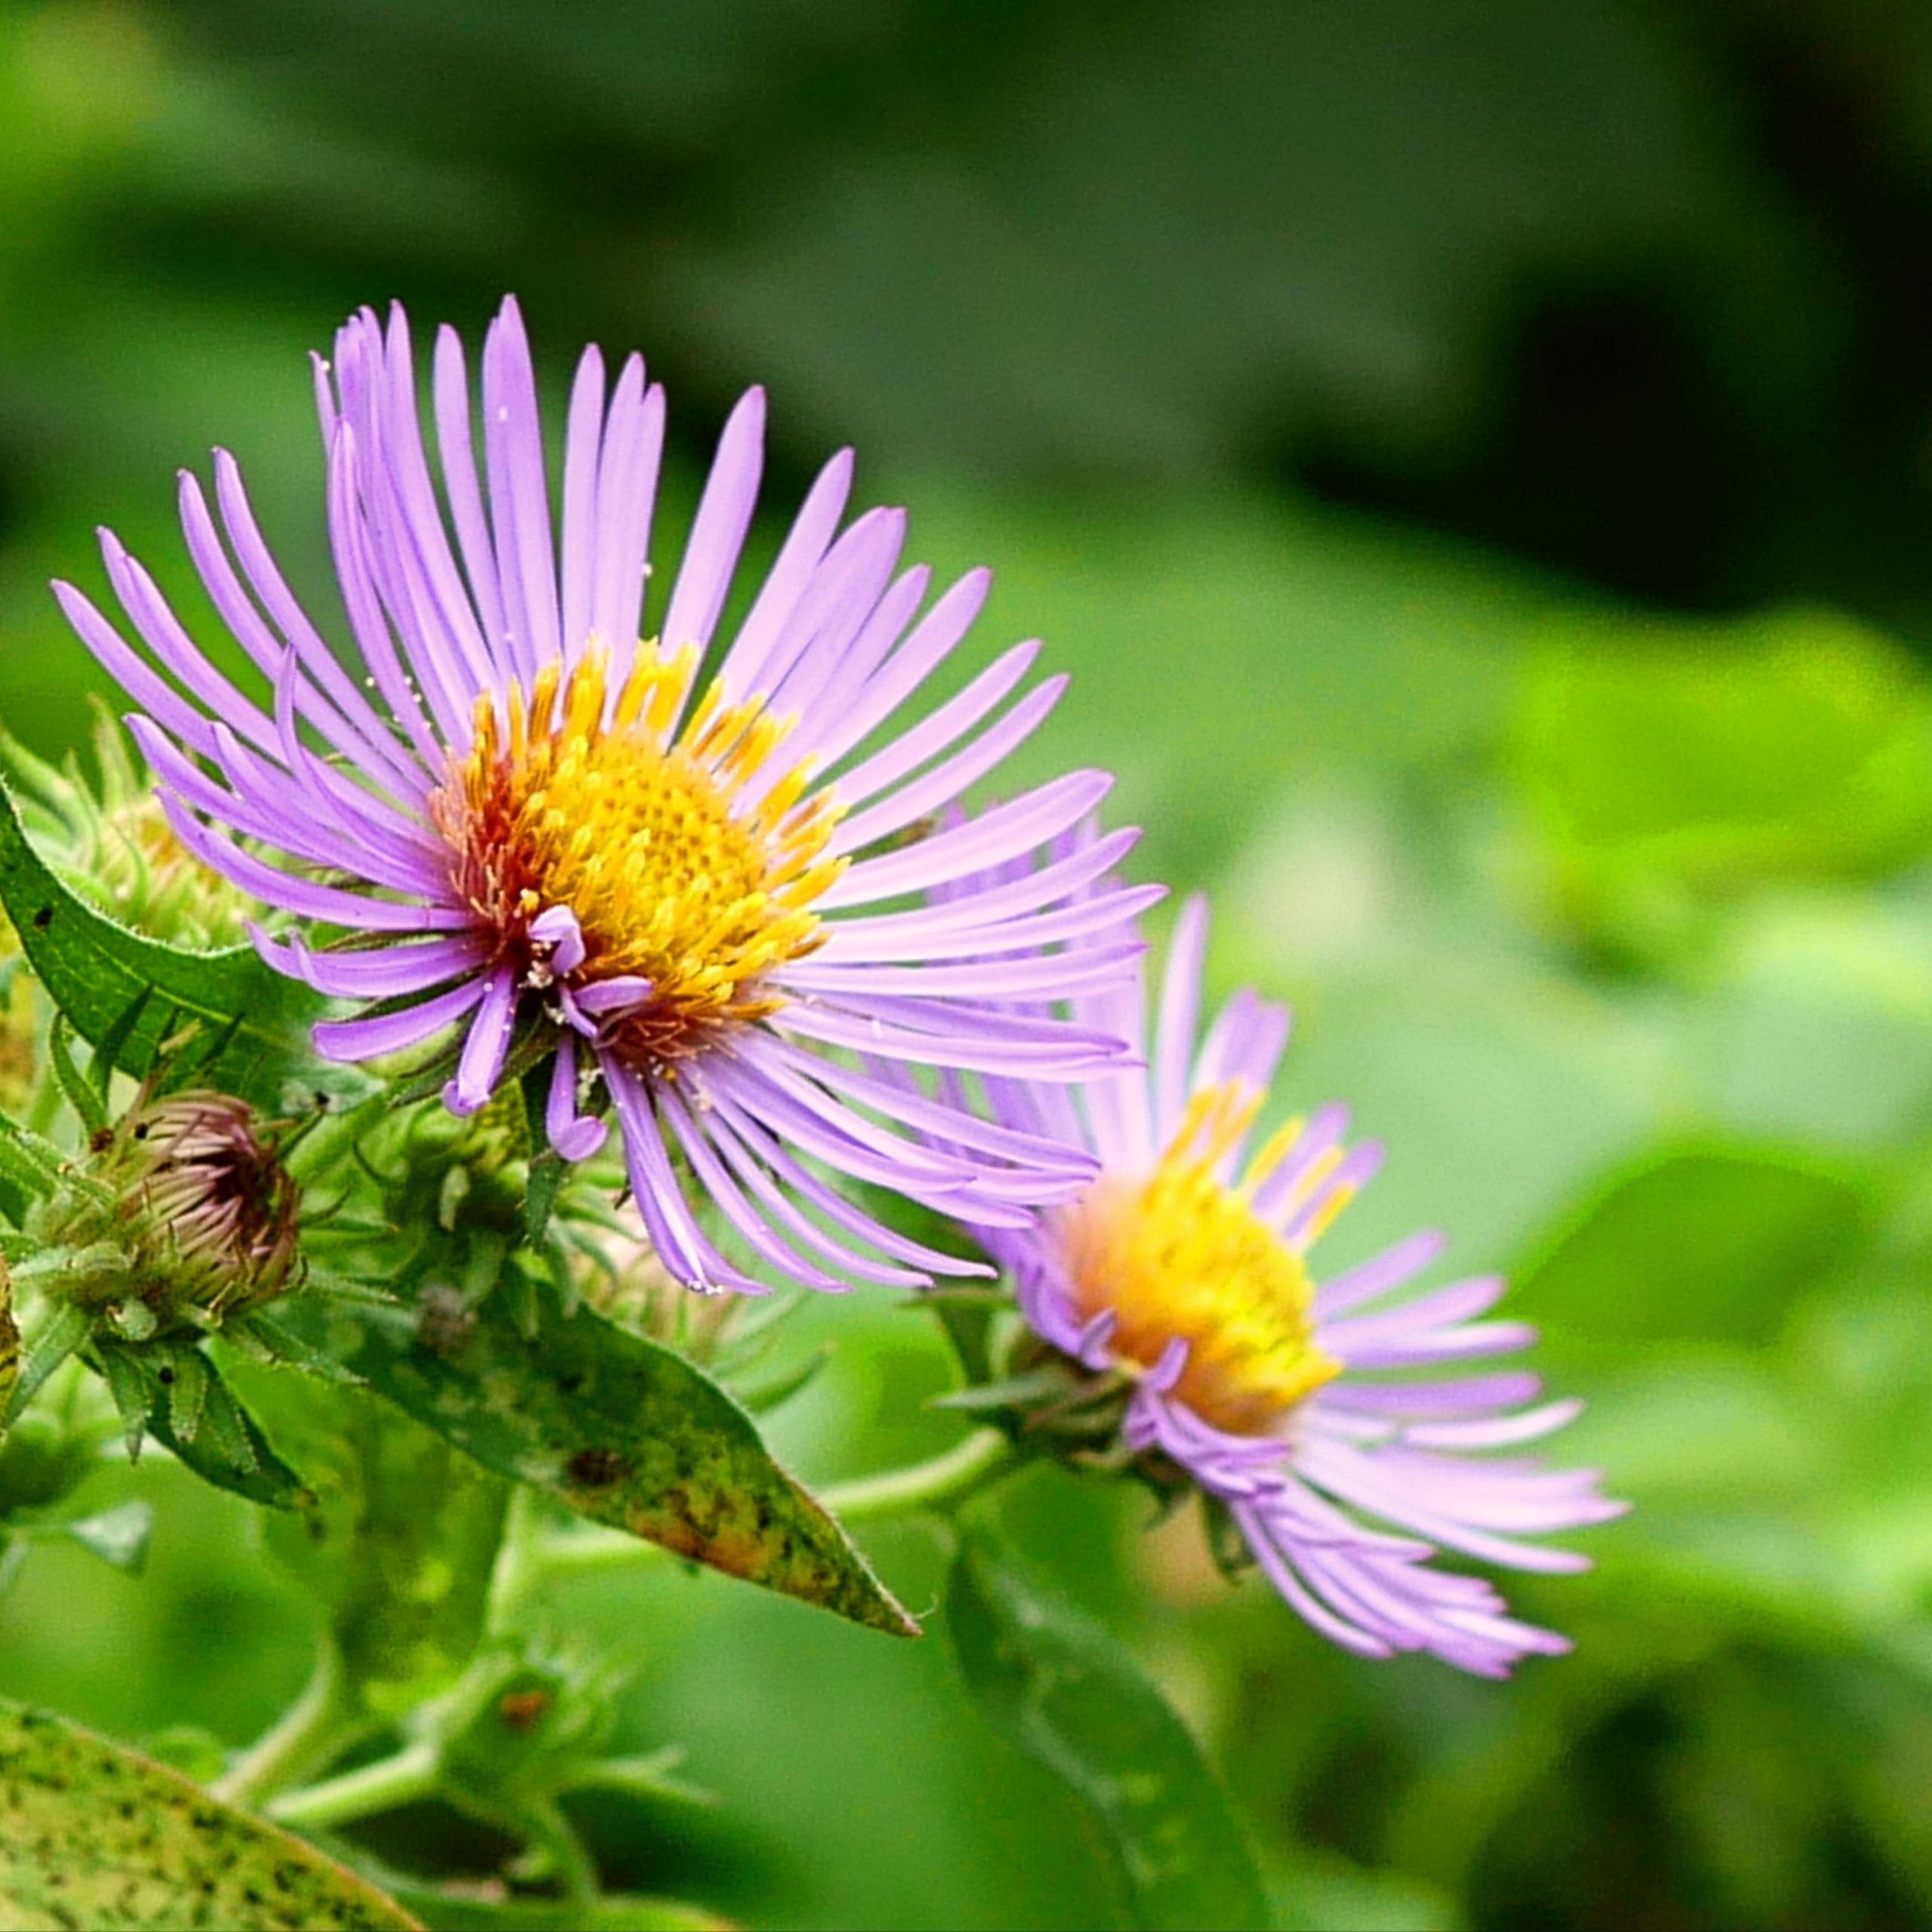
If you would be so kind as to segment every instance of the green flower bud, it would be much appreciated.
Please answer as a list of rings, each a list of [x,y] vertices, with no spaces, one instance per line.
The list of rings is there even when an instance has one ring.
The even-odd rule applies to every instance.
[[[179,841],[158,802],[151,778],[131,755],[118,724],[103,709],[98,713],[93,740],[98,782],[88,783],[73,756],[57,768],[9,742],[0,746],[0,758],[18,792],[22,816],[48,863],[72,890],[110,915],[144,932],[198,950],[242,942],[246,921],[263,910],[257,903],[195,858]]]

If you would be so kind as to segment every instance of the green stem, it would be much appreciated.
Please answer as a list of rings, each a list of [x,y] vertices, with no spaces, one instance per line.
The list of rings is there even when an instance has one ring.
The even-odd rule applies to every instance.
[[[325,1829],[359,1818],[396,1808],[432,1795],[438,1788],[441,1774],[438,1753],[433,1744],[419,1742],[392,1755],[331,1779],[281,1794],[266,1806],[268,1816],[278,1823],[313,1830]]]
[[[212,1795],[232,1804],[257,1806],[328,1765],[363,1730],[333,1638],[325,1634],[320,1641],[315,1669],[301,1695],[272,1728],[239,1757],[211,1787]]]
[[[549,1531],[543,1521],[534,1493],[520,1485],[511,1491],[488,1588],[486,1629],[491,1637],[502,1638],[515,1632],[525,1607],[555,1578],[554,1549],[578,1539],[560,1537]],[[635,1539],[614,1536],[612,1540],[635,1548]],[[601,1540],[594,1533],[580,1539],[586,1541]]]
[[[847,1523],[925,1512],[949,1515],[971,1497],[1011,1472],[1020,1459],[1010,1438],[999,1430],[987,1428],[977,1430],[946,1452],[924,1463],[833,1486],[821,1492],[819,1500],[832,1514]]]
[[[594,1859],[552,1797],[528,1794],[509,1804],[468,1791],[456,1783],[446,1785],[438,1746],[424,1740],[386,1758],[327,1780],[284,1793],[266,1805],[267,1815],[279,1824],[321,1832],[438,1795],[467,1814],[524,1839],[548,1854],[565,1894],[574,1902],[586,1903],[597,1897],[601,1886]]]
[[[601,1887],[596,1863],[578,1835],[552,1798],[528,1799],[521,1808],[521,1823],[532,1840],[550,1854],[558,1879],[568,1899],[581,1905],[595,1900]]]
[[[996,1429],[982,1428],[941,1455],[924,1463],[827,1487],[817,1494],[820,1503],[843,1523],[874,1521],[921,1512],[949,1515],[968,1499],[1016,1469],[1023,1458],[1007,1436]],[[492,1588],[491,1628],[499,1631],[511,1629],[533,1598],[561,1582],[635,1570],[666,1554],[657,1545],[621,1533],[593,1529],[549,1532],[537,1530],[528,1514],[512,1517]]]

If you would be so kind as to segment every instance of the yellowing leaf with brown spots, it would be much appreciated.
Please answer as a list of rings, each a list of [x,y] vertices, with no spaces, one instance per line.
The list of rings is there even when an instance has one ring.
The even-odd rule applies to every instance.
[[[524,1337],[497,1296],[485,1302],[454,1335],[421,1320],[406,1328],[383,1316],[353,1316],[317,1297],[291,1298],[284,1318],[316,1349],[488,1469],[546,1492],[581,1516],[660,1545],[674,1553],[893,1635],[917,1635],[920,1627],[874,1574],[835,1521],[773,1457],[748,1414],[717,1383],[674,1352],[615,1326],[583,1306],[567,1318],[547,1297],[538,1334]]]
[[[291,1835],[219,1803],[184,1777],[62,1719],[0,1701],[0,1923],[13,1932],[422,1932],[421,1924],[377,1889]]]

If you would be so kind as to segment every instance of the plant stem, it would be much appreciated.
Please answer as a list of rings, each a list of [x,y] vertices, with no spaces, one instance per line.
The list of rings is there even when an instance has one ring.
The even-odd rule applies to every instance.
[[[242,1755],[210,1788],[213,1795],[232,1804],[259,1806],[275,1795],[327,1766],[361,1730],[334,1640],[325,1633],[320,1640],[314,1670],[302,1694],[273,1727]]]
[[[1011,1472],[1020,1459],[1010,1438],[998,1429],[986,1428],[975,1431],[947,1452],[927,1462],[832,1486],[820,1493],[820,1500],[830,1512],[846,1523],[924,1512],[949,1515],[972,1495]]]
[[[541,1520],[534,1494],[520,1485],[512,1491],[508,1501],[488,1589],[486,1629],[493,1638],[512,1633],[521,1611],[531,1598],[554,1578],[553,1549],[569,1540],[549,1533]],[[614,1540],[635,1546],[636,1539],[614,1537]],[[594,1534],[580,1539],[587,1541],[601,1540]]]
[[[552,1799],[528,1799],[521,1809],[520,1824],[534,1843],[549,1852],[555,1865],[557,1878],[569,1900],[580,1905],[595,1900],[601,1889],[596,1864],[583,1842]]]
[[[392,1755],[333,1778],[284,1793],[266,1804],[266,1814],[278,1823],[312,1829],[322,1829],[399,1807],[429,1795],[436,1789],[441,1777],[438,1751],[431,1743],[419,1742]]]

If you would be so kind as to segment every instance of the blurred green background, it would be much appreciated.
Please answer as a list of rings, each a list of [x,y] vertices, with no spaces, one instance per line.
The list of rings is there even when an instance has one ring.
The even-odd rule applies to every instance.
[[[1450,1229],[1457,1266],[1510,1269],[1554,1381],[1593,1398],[1563,1453],[1600,1463],[1635,1514],[1592,1537],[1593,1575],[1512,1589],[1579,1646],[1502,1687],[1331,1652],[1261,1588],[1222,1586],[1184,1522],[1146,1537],[1133,1500],[1056,1475],[1031,1478],[1006,1515],[1035,1565],[1128,1636],[1223,1767],[1293,1927],[1924,1927],[1932,1912],[1932,14],[1918,0],[203,0],[0,2],[0,718],[44,750],[78,737],[94,679],[44,589],[55,573],[97,581],[90,527],[103,520],[184,591],[171,474],[219,440],[241,454],[271,537],[329,608],[305,354],[352,304],[395,297],[475,336],[504,289],[521,293],[553,392],[582,340],[645,349],[672,389],[675,500],[687,503],[723,411],[750,380],[772,391],[768,548],[817,461],[854,438],[868,497],[909,503],[917,553],[998,573],[971,657],[1036,632],[1077,681],[1022,769],[1112,764],[1144,873],[1215,893],[1215,979],[1255,980],[1297,1008],[1282,1106],[1343,1095],[1390,1150],[1386,1171],[1329,1238],[1335,1263],[1423,1221]],[[580,1587],[559,1621],[637,1646],[627,1741],[685,1740],[716,1812],[592,1820],[614,1877],[774,1927],[1077,1927],[1109,1922],[1101,1877],[1067,1799],[986,1732],[954,1686],[943,1640],[900,1646],[722,1580],[666,1575]],[[254,1553],[246,1512],[144,1468],[162,1523],[144,1580],[50,1550],[0,1604],[0,1686],[131,1737],[184,1721],[245,1740],[304,1675],[306,1614]],[[877,1297],[814,1310],[834,1366],[777,1424],[780,1448],[814,1478],[943,1446],[957,1428],[918,1407],[946,1374],[925,1327]],[[868,1540],[915,1608],[938,1587],[938,1546],[915,1529]]]

